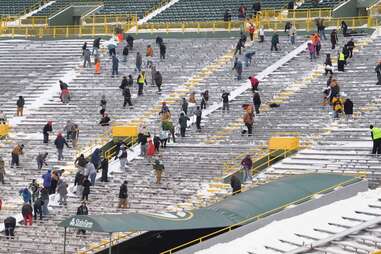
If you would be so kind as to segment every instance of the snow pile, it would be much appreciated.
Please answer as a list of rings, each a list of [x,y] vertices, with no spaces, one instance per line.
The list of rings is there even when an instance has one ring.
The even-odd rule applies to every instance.
[[[330,227],[327,223],[332,222],[340,223],[342,216],[370,219],[362,215],[354,214],[354,210],[361,211],[365,211],[369,210],[368,204],[377,203],[381,193],[381,188],[368,191],[359,194],[351,198],[333,203],[298,216],[279,221],[276,221],[268,225],[242,237],[226,243],[215,245],[208,249],[196,252],[198,254],[218,254],[223,253],[246,254],[250,252],[258,254],[273,254],[277,252],[264,247],[269,246],[287,251],[294,249],[295,247],[281,243],[279,239],[292,241],[302,244],[308,243],[308,239],[296,237],[295,233],[314,236],[325,239],[326,235],[319,235],[312,229],[317,228],[321,228],[338,231],[338,227]],[[345,221],[341,224],[352,226],[356,225],[356,222]]]

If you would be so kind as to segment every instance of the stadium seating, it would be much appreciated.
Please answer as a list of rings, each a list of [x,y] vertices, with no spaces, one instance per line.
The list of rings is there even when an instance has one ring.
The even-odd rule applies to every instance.
[[[53,120],[54,133],[61,129],[68,119],[80,124],[80,144],[85,146],[105,131],[96,124],[99,120],[98,105],[101,95],[105,94],[108,101],[107,110],[113,120],[127,120],[141,116],[151,108],[159,104],[156,95],[156,87],[146,86],[144,98],[133,97],[134,110],[122,109],[122,98],[119,91],[120,78],[111,78],[109,57],[105,54],[102,58],[102,74],[95,77],[93,68],[78,69],[79,74],[73,75],[73,81],[69,83],[73,96],[71,104],[63,105],[56,96],[32,112],[14,128],[9,141],[5,143],[1,151],[3,158],[9,159],[9,152],[16,142],[25,144],[25,156],[21,156],[21,169],[7,170],[7,181],[13,184],[6,184],[0,191],[5,210],[0,219],[9,214],[19,213],[21,201],[17,196],[17,190],[26,185],[34,178],[39,180],[42,173],[35,170],[35,156],[40,152],[45,151],[49,152],[49,167],[58,168],[71,166],[76,152],[70,148],[64,151],[65,161],[57,164],[55,147],[42,144],[41,129],[48,119]],[[127,172],[113,173],[109,183],[98,183],[91,191],[89,206],[90,214],[120,211],[116,208],[119,186],[126,176],[129,182],[129,197],[131,208],[127,211],[149,211],[156,212],[163,209],[178,210],[186,207],[186,203],[199,190],[214,177],[220,175],[222,164],[226,159],[243,152],[243,148],[231,148],[224,150],[216,148],[201,149],[199,148],[176,147],[166,149],[162,154],[166,168],[162,186],[153,184],[152,165],[145,160],[136,160],[131,163]],[[223,53],[232,48],[236,44],[236,39],[220,39],[216,40],[206,39],[191,40],[187,39],[179,40],[166,40],[168,51],[168,59],[164,62],[159,62],[156,47],[154,61],[163,74],[164,80],[162,99],[175,90],[190,77],[217,59],[224,57]],[[49,252],[62,250],[62,230],[56,227],[57,222],[67,216],[74,214],[79,204],[79,198],[70,196],[67,208],[55,207],[51,215],[41,223],[34,224],[35,230],[31,231],[29,227],[19,226],[16,231],[18,241],[10,242],[4,239],[0,240],[2,246],[7,246],[0,253],[11,252],[20,248],[19,242],[26,243],[22,250],[29,250],[34,247]],[[38,59],[48,61],[45,66],[59,63],[62,69],[65,65],[74,68],[68,60],[57,61],[50,49],[56,45],[57,52],[71,51],[68,56],[78,65],[82,42],[77,40],[69,42],[20,42],[21,53],[26,45],[32,48],[47,48],[46,53],[49,58],[39,52],[40,56],[34,56],[36,66],[38,66]],[[33,79],[30,92],[19,86],[19,90],[13,93],[13,98],[3,104],[2,109],[10,116],[14,111],[14,101],[19,94],[25,95],[29,108],[34,96],[42,95],[47,88],[39,84],[39,79]],[[135,54],[138,50],[143,52],[147,44],[155,45],[153,40],[149,41],[136,41],[127,64],[120,63],[120,71],[123,75],[133,72]],[[86,245],[85,240],[70,233],[69,240],[69,253]],[[287,45],[284,51],[274,54],[263,54],[263,61],[259,68],[263,68],[288,52]],[[147,115],[147,125],[152,133],[158,133],[158,115]],[[56,80],[65,75],[56,69],[47,86],[59,86]],[[28,66],[30,59],[19,59],[14,66]],[[106,237],[101,234],[92,234],[88,236],[93,242]],[[176,102],[171,108],[176,116],[180,106]],[[66,179],[69,183],[73,181],[73,172],[68,172]],[[199,89],[203,90],[208,87],[208,83],[201,83]],[[48,246],[42,239],[56,243]],[[31,237],[31,232],[39,232],[36,237]],[[41,90],[32,88],[39,86]],[[183,208],[176,205],[182,203]],[[264,48],[270,45],[266,42]],[[11,58],[12,53],[6,57]],[[212,153],[214,158],[210,160]],[[184,169],[179,171],[179,167]]]
[[[314,0],[307,0],[298,8],[302,9],[317,8],[333,8],[342,2],[345,2],[342,0],[326,0],[320,1],[316,4]]]
[[[100,2],[102,2],[104,6],[98,10],[98,14],[110,14],[112,15],[117,14],[136,15],[140,18],[144,17],[145,12],[151,9],[160,3],[160,0],[150,0],[146,1],[130,0],[126,1],[116,0],[105,0]],[[64,0],[57,0],[56,2],[46,8],[35,14],[35,16],[49,16],[75,3],[76,5],[95,4],[100,3],[96,0],[92,1],[86,1]]]
[[[19,14],[25,9],[30,6],[35,4],[39,2],[38,0],[3,0],[5,1],[0,1],[0,17],[3,16],[15,16]]]
[[[150,22],[161,22],[194,21],[203,21],[218,20],[223,21],[225,11],[229,9],[231,13],[233,19],[238,19],[238,10],[242,2],[247,8],[247,14],[252,15],[252,6],[255,1],[247,0],[242,1],[236,0],[226,0],[220,1],[206,0],[208,1],[200,0],[181,0],[176,3],[153,18]],[[261,5],[262,9],[271,8],[276,9],[280,9],[285,8],[288,2],[287,0],[274,1],[272,0],[265,1],[261,1]]]

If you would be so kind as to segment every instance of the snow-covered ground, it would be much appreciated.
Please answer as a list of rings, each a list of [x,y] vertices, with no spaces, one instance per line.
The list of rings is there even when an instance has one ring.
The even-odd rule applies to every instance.
[[[333,203],[298,216],[279,221],[276,221],[258,230],[230,242],[215,245],[208,249],[196,252],[198,254],[219,254],[223,253],[246,254],[250,252],[258,254],[272,254],[277,253],[273,250],[264,247],[269,246],[288,251],[295,248],[289,245],[282,244],[279,239],[295,242],[302,244],[301,240],[294,233],[317,236],[313,228],[329,228],[328,222],[340,222],[343,216],[353,217],[356,211],[366,210],[370,209],[367,205],[377,203],[381,193],[381,188],[370,190],[359,194],[351,198]],[[345,221],[345,225],[351,226],[350,223],[357,224],[358,222]],[[304,245],[309,241],[303,238]],[[286,245],[290,249],[285,249]],[[361,216],[356,214],[356,217]]]

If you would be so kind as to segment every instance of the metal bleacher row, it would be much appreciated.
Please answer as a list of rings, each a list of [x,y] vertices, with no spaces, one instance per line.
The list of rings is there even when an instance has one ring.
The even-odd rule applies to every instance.
[[[0,17],[3,16],[11,16],[19,14],[21,12],[28,7],[39,2],[39,0],[3,0],[5,1],[0,1]]]
[[[63,0],[56,0],[56,2],[33,15],[38,16],[50,16],[55,13],[73,4],[78,5],[87,5],[85,4],[100,5],[101,2],[103,6],[98,10],[98,14],[123,14],[136,15],[140,18],[144,17],[145,12],[151,9],[156,5],[160,4],[160,0],[144,0],[146,1],[133,0],[123,1],[121,0],[87,1]]]
[[[98,106],[102,95],[106,95],[108,112],[112,120],[128,121],[140,118],[152,134],[158,134],[160,123],[158,112],[161,101],[167,100],[175,122],[180,111],[180,99],[195,90],[199,103],[201,91],[209,90],[210,99],[209,105],[220,101],[222,89],[231,91],[247,80],[247,76],[260,72],[293,49],[286,37],[281,37],[281,52],[270,52],[269,38],[263,43],[248,47],[245,51],[256,50],[254,63],[244,70],[242,82],[235,81],[231,71],[233,58],[232,49],[236,45],[237,39],[165,39],[168,54],[165,61],[158,60],[158,50],[153,40],[136,40],[134,49],[128,57],[128,62],[119,64],[120,75],[116,78],[111,78],[111,61],[106,52],[101,55],[101,75],[94,75],[94,68],[82,68],[80,58],[82,41],[24,41],[0,42],[1,64],[8,66],[7,73],[0,73],[1,89],[8,92],[1,99],[2,108],[11,119],[15,111],[15,102],[19,94],[26,97],[26,117],[15,126],[9,138],[2,145],[0,153],[7,160],[15,143],[25,143],[25,155],[21,157],[21,168],[10,169],[7,161],[6,183],[0,190],[0,195],[4,203],[0,221],[7,215],[21,212],[21,201],[17,191],[28,184],[33,178],[40,179],[42,173],[36,170],[35,156],[40,152],[49,151],[49,167],[58,168],[72,164],[76,154],[74,149],[65,149],[65,161],[56,162],[56,152],[53,144],[46,145],[42,143],[42,127],[49,120],[53,121],[54,135],[69,119],[80,125],[80,148],[84,148],[107,129],[97,125],[100,119]],[[247,91],[232,102],[230,112],[223,115],[219,110],[203,119],[201,132],[195,131],[194,126],[189,127],[186,138],[177,138],[179,144],[166,148],[161,154],[166,168],[162,185],[155,185],[151,164],[143,159],[133,160],[126,172],[114,172],[108,183],[96,183],[89,197],[90,214],[125,212],[116,208],[119,186],[126,178],[129,183],[129,198],[130,208],[126,211],[144,211],[157,212],[165,210],[175,211],[195,207],[204,200],[197,195],[213,178],[221,176],[224,162],[247,150],[239,145],[261,146],[276,132],[297,131],[305,144],[309,144],[327,128],[339,124],[338,136],[347,139],[343,132],[348,124],[356,125],[359,120],[351,122],[332,122],[328,109],[320,105],[326,77],[320,75],[325,52],[336,56],[337,51],[332,51],[324,40],[320,58],[311,64],[305,51],[260,82],[260,89],[263,105],[275,99],[282,105],[277,109],[270,109],[267,104],[262,106],[262,113],[255,117],[254,137],[241,136],[242,116],[242,104],[251,102],[251,92]],[[54,207],[50,216],[30,227],[19,225],[16,231],[17,241],[0,238],[0,253],[59,253],[62,249],[62,230],[56,226],[57,222],[68,216],[73,215],[80,203],[79,198],[73,195],[69,199],[67,207]],[[355,51],[355,58],[349,61],[346,73],[337,75],[339,83],[357,107],[364,107],[379,94],[373,69],[374,52],[381,47],[378,38],[374,42],[360,36],[355,43],[363,48]],[[144,97],[136,97],[136,84],[132,90],[134,109],[123,109],[121,92],[118,88],[123,75],[133,74],[135,80],[134,65],[136,51],[144,54],[147,44],[154,46],[155,54],[153,60],[164,79],[163,92],[158,95],[154,86],[145,86]],[[49,99],[28,113],[28,108],[39,101],[52,86],[58,86],[58,79],[69,79],[69,87],[72,93],[72,101],[66,105],[61,104],[57,94],[47,94]],[[99,241],[105,235],[92,233],[85,237],[76,236],[74,232],[69,232],[69,252],[73,253],[85,246],[87,241]],[[358,161],[338,162],[334,159],[333,170],[345,170],[355,163],[361,162],[362,171],[378,163],[373,157],[361,156]],[[373,115],[362,115],[361,126],[365,132],[358,131],[354,141],[366,139],[365,128]],[[202,72],[208,74],[189,89],[181,85]],[[279,165],[276,171],[269,171],[267,176],[298,173],[287,166],[283,172]],[[65,173],[66,182],[73,183],[74,171]],[[336,137],[325,136],[327,144],[336,141]],[[211,144],[224,144],[224,148],[207,145]],[[121,45],[117,50],[119,57],[122,49]],[[300,36],[297,45],[305,39]],[[362,90],[357,88],[361,80]],[[341,45],[347,41],[340,38]],[[151,76],[148,71],[148,84]],[[190,149],[189,144],[196,145]],[[304,150],[296,156],[303,155]],[[363,148],[364,153],[369,147]]]
[[[135,42],[134,50],[130,53],[127,64],[120,62],[120,76],[112,79],[110,59],[106,53],[102,54],[102,75],[95,76],[93,68],[82,68],[80,59],[82,40],[66,41],[11,41],[1,42],[0,48],[3,48],[2,61],[7,62],[9,75],[2,72],[2,90],[8,91],[1,108],[9,118],[13,117],[15,110],[15,101],[19,95],[24,95],[26,102],[25,110],[26,116],[14,127],[9,139],[4,141],[0,153],[7,161],[6,166],[7,170],[6,183],[0,190],[0,195],[4,203],[0,220],[11,214],[16,214],[20,212],[22,202],[18,195],[18,190],[27,185],[33,179],[40,179],[42,172],[36,171],[35,158],[39,152],[49,151],[48,163],[50,168],[56,169],[72,165],[77,151],[65,148],[63,162],[56,162],[56,150],[52,144],[46,145],[42,143],[42,128],[47,120],[52,120],[54,132],[51,141],[57,132],[62,129],[68,119],[80,124],[80,147],[85,147],[106,130],[97,124],[100,119],[97,106],[103,94],[108,99],[107,110],[112,120],[129,120],[146,115],[146,123],[151,133],[158,133],[159,118],[158,111],[150,115],[144,114],[151,109],[160,106],[160,102],[177,89],[191,77],[197,75],[203,68],[223,59],[222,64],[230,67],[232,59],[231,51],[237,39],[185,39],[179,40],[167,39],[167,59],[161,63],[158,58],[158,49],[154,46],[155,52],[154,61],[164,78],[163,92],[158,101],[156,87],[146,86],[144,96],[140,98],[133,95],[134,110],[122,109],[122,93],[118,89],[122,75],[133,74],[135,80],[137,74],[133,71],[136,51],[144,52],[146,45],[154,45],[154,40],[139,40]],[[221,151],[217,148],[205,150],[184,148],[169,148],[162,153],[166,168],[162,186],[153,185],[152,165],[144,160],[135,160],[126,173],[122,172],[113,174],[109,183],[98,183],[92,188],[89,203],[90,213],[122,212],[116,207],[119,185],[126,177],[129,182],[130,211],[157,211],[163,209],[178,210],[177,204],[183,203],[214,177],[220,175],[223,160],[242,152],[242,148],[232,148]],[[51,207],[55,210],[41,223],[34,224],[33,229],[21,225],[16,229],[18,241],[1,240],[1,245],[6,247],[0,252],[29,251],[36,247],[44,253],[62,249],[61,230],[56,226],[57,222],[67,216],[74,214],[80,202],[78,197],[70,196],[68,207]],[[70,79],[69,86],[72,93],[72,102],[63,106],[58,97],[58,93],[46,94],[50,98],[33,110],[27,111],[53,86],[58,86],[58,79]],[[21,156],[21,167],[17,169],[9,169],[9,152],[16,143],[23,143],[25,147],[25,155]],[[285,46],[282,52],[270,54],[257,54],[263,61],[257,68],[263,68],[287,53],[289,46]],[[85,247],[84,239],[72,234],[69,237],[69,252]],[[175,122],[180,106],[180,97],[170,107],[173,111]],[[208,88],[211,81],[201,83],[196,89],[197,94]],[[105,236],[99,234],[92,234],[87,237],[93,241],[98,241]],[[73,183],[74,172],[67,172],[65,178],[68,183]],[[16,57],[26,52],[36,52],[32,57],[22,58]],[[12,84],[12,74],[15,81],[22,79],[25,86]],[[267,49],[271,46],[267,42],[262,46]],[[230,77],[229,85],[234,83],[234,78]],[[48,245],[44,241],[50,241],[56,243]],[[49,80],[43,75],[48,71]],[[122,48],[117,49],[119,56]],[[148,71],[148,81],[150,84],[150,76]],[[132,92],[136,93],[135,85]],[[214,159],[210,159],[213,153]]]
[[[246,6],[248,15],[253,13],[252,8],[254,1],[248,0],[241,1],[239,0],[226,0],[222,1],[204,0],[180,0],[169,8],[165,10],[158,15],[151,19],[150,22],[189,21],[194,21],[223,20],[225,11],[230,10],[233,19],[238,19],[238,11],[240,4],[244,4]],[[263,9],[267,8],[280,9],[284,8],[289,1],[285,0],[274,1],[272,0],[261,1],[261,6]]]
[[[344,2],[344,0],[325,0],[321,1],[309,0],[305,0],[304,2],[299,8],[303,9],[314,8],[333,8],[342,2]]]

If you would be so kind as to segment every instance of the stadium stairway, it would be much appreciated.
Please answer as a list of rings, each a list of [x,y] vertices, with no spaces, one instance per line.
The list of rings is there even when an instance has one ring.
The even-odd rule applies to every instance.
[[[99,114],[97,108],[101,95],[105,94],[108,101],[107,109],[112,119],[129,120],[141,115],[151,107],[160,104],[156,92],[156,87],[146,86],[144,97],[133,100],[134,110],[121,109],[121,96],[115,95],[121,81],[120,77],[133,72],[134,61],[131,56],[138,50],[144,52],[147,44],[154,41],[135,41],[136,48],[132,51],[126,66],[121,61],[119,78],[111,78],[110,61],[106,54],[102,56],[102,74],[95,77],[93,68],[79,68],[82,41],[77,41],[57,42],[57,48],[49,44],[54,42],[36,42],[42,48],[53,48],[45,51],[47,57],[40,51],[34,58],[11,62],[19,69],[36,64],[36,71],[45,66],[58,64],[56,72],[50,73],[50,79],[43,80],[43,74],[38,74],[26,83],[34,82],[36,87],[26,90],[21,87],[11,93],[14,99],[23,91],[27,101],[25,117],[17,122],[9,138],[2,143],[1,155],[8,160],[12,147],[17,143],[25,143],[25,155],[21,157],[21,168],[10,169],[7,161],[6,166],[6,183],[0,193],[4,203],[4,210],[1,214],[0,220],[11,214],[19,214],[22,200],[18,196],[18,190],[28,185],[32,179],[41,179],[42,172],[36,170],[35,157],[40,152],[49,151],[49,168],[57,169],[71,165],[77,152],[71,149],[64,149],[65,161],[57,162],[55,158],[56,152],[54,146],[42,144],[42,128],[48,119],[53,121],[54,134],[49,138],[53,140],[56,132],[62,129],[68,119],[80,124],[80,143],[84,146],[106,130],[97,125]],[[127,176],[130,182],[131,207],[130,211],[140,210],[149,211],[157,211],[171,206],[177,210],[176,204],[181,203],[198,190],[203,181],[208,182],[210,178],[218,174],[218,166],[213,163],[214,167],[200,172],[200,165],[196,164],[198,153],[193,156],[178,149],[167,149],[162,155],[165,160],[168,176],[164,176],[163,186],[152,186],[152,166],[143,159],[132,163],[127,173],[122,173],[111,176],[111,182],[106,184],[97,183],[91,191],[89,204],[90,214],[120,211],[115,206],[120,183]],[[158,61],[155,48],[154,61],[163,74],[164,80],[162,98],[165,98],[182,83],[186,82],[192,76],[197,75],[204,67],[223,56],[222,52],[231,50],[237,40],[201,40],[167,40],[167,58],[164,63]],[[2,246],[6,246],[0,253],[14,253],[26,251],[31,253],[44,252],[59,252],[62,248],[62,229],[56,227],[57,222],[75,213],[80,202],[78,197],[70,195],[67,207],[58,207],[55,201],[57,197],[51,196],[52,213],[41,222],[35,223],[32,228],[19,225],[16,230],[17,238],[22,243],[0,239]],[[72,102],[63,106],[57,95],[51,94],[38,106],[29,105],[33,97],[39,98],[52,86],[58,86],[57,79],[69,74],[71,69],[75,70],[69,84],[72,94]],[[69,237],[69,253],[74,252],[85,245],[86,238],[97,242],[106,236],[99,234],[90,234],[85,237],[78,237],[71,231]],[[14,111],[14,103],[6,101],[2,107],[10,119]],[[218,163],[222,163],[228,154],[240,153],[240,149],[222,152]],[[178,173],[179,161],[173,158],[182,158],[189,163],[183,165],[184,174]],[[266,60],[268,64],[286,53],[287,52],[271,55]],[[73,181],[73,172],[68,171],[63,178],[69,183]],[[62,52],[62,57],[68,56],[68,61],[60,61],[56,57],[56,52]],[[159,121],[156,113],[151,116],[154,122]],[[41,82],[41,89],[37,89],[38,82]],[[34,108],[28,113],[28,107]],[[231,66],[229,57],[227,61]],[[25,42],[30,45],[35,43]],[[209,153],[215,153],[214,149]],[[219,64],[224,65],[223,61]]]

